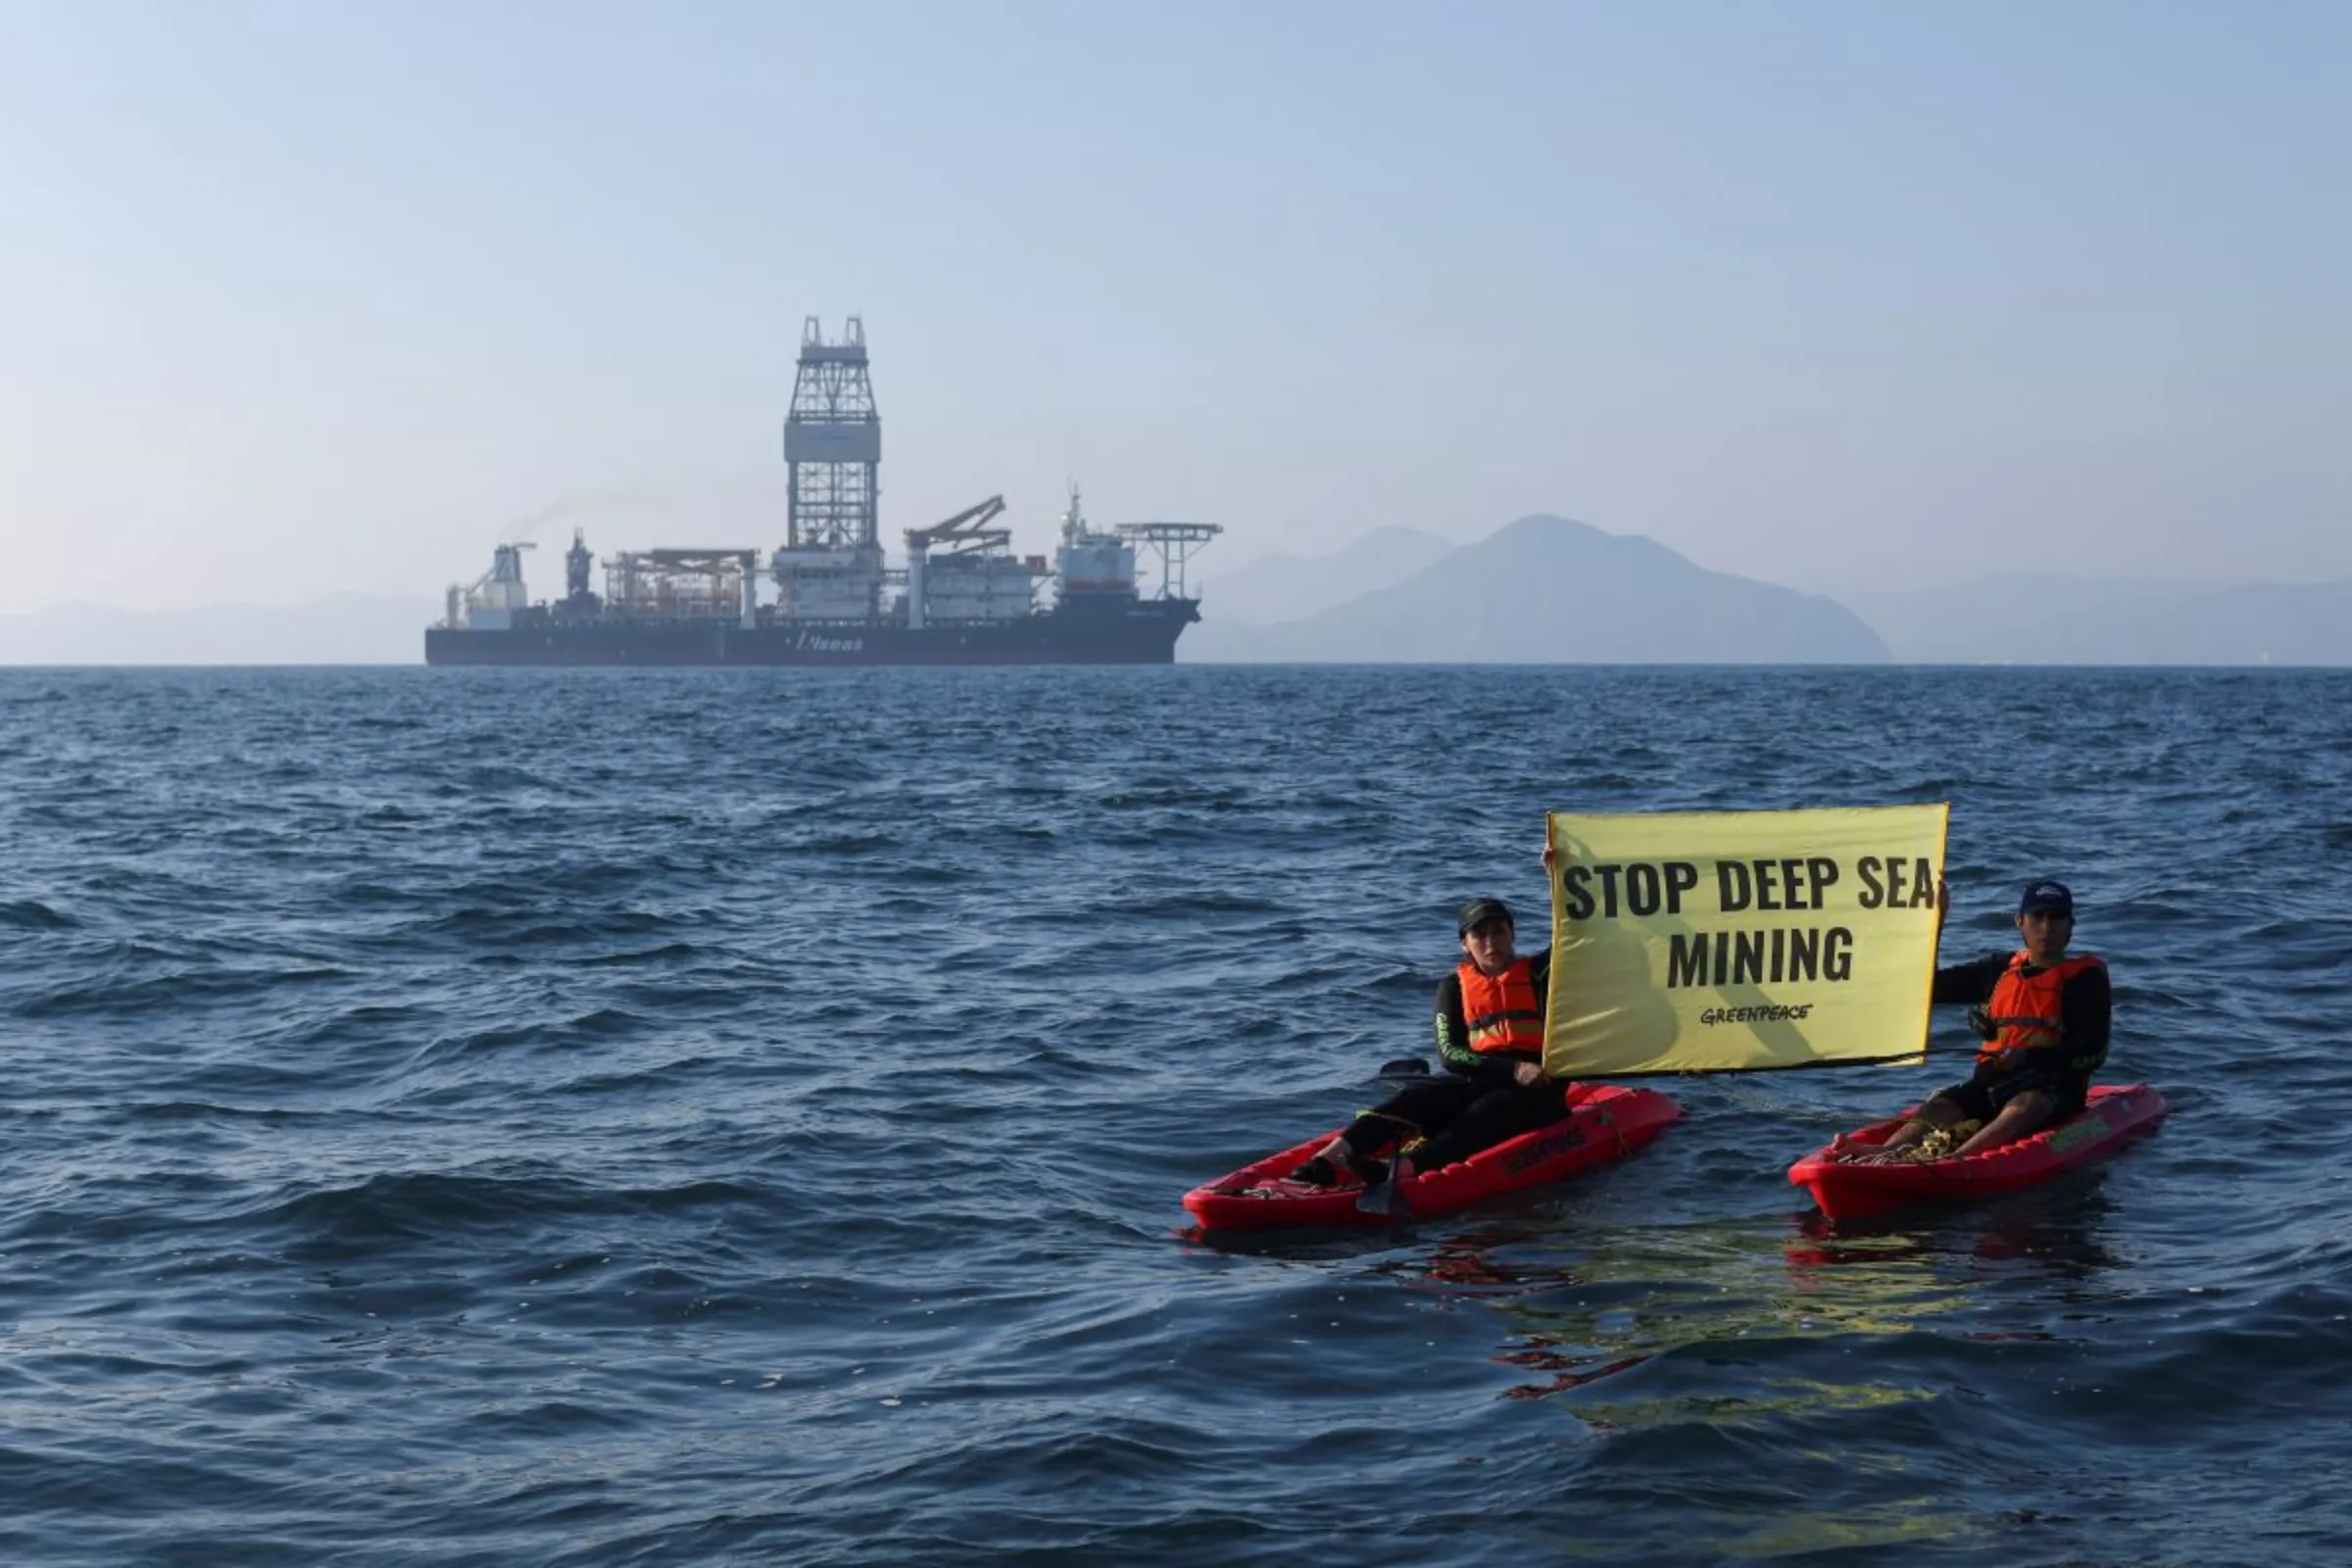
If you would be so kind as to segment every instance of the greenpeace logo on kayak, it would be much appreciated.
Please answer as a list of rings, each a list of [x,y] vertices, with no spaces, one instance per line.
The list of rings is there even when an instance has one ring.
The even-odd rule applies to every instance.
[[[1510,1175],[1518,1175],[1531,1166],[1551,1159],[1583,1144],[1587,1138],[1584,1129],[1570,1122],[1526,1147],[1513,1152],[1504,1161],[1504,1168]]]
[[[2096,1115],[2087,1117],[2072,1126],[2047,1135],[2045,1142],[2046,1148],[2053,1152],[2061,1152],[2107,1137],[2110,1129],[2104,1118]]]
[[[1746,1024],[1772,1022],[1800,1021],[1807,1019],[1815,1004],[1809,1003],[1793,1004],[1766,1004],[1705,1009],[1700,1015],[1700,1024],[1711,1027],[1721,1024]]]

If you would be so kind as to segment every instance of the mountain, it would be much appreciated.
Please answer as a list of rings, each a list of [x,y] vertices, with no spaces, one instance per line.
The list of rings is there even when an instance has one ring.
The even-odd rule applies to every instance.
[[[2205,585],[2139,580],[2004,576],[1926,591],[1855,597],[1857,610],[1902,662],[1939,663],[2193,665],[2231,664],[2352,665],[2352,581],[2306,585],[2260,584]]]
[[[1886,645],[1853,613],[1828,598],[1705,570],[1647,538],[1614,535],[1563,517],[1534,514],[1509,525],[1484,541],[1454,549],[1405,580],[1290,622],[1258,628],[1220,622],[1204,601],[1204,620],[1179,645],[1187,662],[1881,663],[1890,659]]]
[[[1454,548],[1450,541],[1404,527],[1383,527],[1331,555],[1307,558],[1279,554],[1259,558],[1230,571],[1204,577],[1198,586],[1205,609],[1222,624],[1260,626],[1313,615],[1373,591],[1390,587],[1423,569]]]
[[[0,664],[61,665],[422,663],[423,627],[441,612],[435,602],[345,594],[288,607],[212,606],[176,611],[138,612],[85,605],[68,605],[0,617]]]

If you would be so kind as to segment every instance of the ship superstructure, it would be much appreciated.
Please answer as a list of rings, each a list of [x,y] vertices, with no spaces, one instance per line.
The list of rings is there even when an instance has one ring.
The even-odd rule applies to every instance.
[[[1183,626],[1199,618],[1199,601],[1185,590],[1187,560],[1220,531],[1217,524],[1147,521],[1100,531],[1086,520],[1073,483],[1054,559],[1014,554],[1001,494],[935,524],[905,531],[905,566],[887,564],[879,525],[880,428],[861,321],[853,316],[839,340],[828,339],[814,318],[806,322],[783,443],[788,478],[786,541],[766,558],[773,600],[761,603],[759,552],[741,547],[626,552],[604,561],[604,592],[592,589],[595,562],[579,529],[565,555],[565,597],[552,603],[530,604],[522,573],[522,541],[498,546],[491,570],[469,587],[451,587],[446,619],[425,633],[428,663],[907,664],[1168,662]],[[1135,571],[1139,548],[1157,559],[1156,594],[1144,594]]]

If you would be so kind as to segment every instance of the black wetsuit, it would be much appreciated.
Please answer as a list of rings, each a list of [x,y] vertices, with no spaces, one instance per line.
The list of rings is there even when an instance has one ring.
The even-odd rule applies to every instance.
[[[1434,1170],[1508,1139],[1553,1123],[1568,1114],[1564,1084],[1550,1079],[1531,1089],[1517,1085],[1514,1072],[1519,1063],[1540,1062],[1540,1053],[1522,1051],[1479,1053],[1471,1051],[1458,975],[1449,973],[1437,989],[1435,1030],[1444,1073],[1402,1090],[1358,1118],[1341,1135],[1355,1160],[1367,1159],[1402,1140],[1419,1137],[1425,1140],[1410,1155],[1416,1170]],[[1530,976],[1540,1009],[1546,1006],[1550,954],[1546,949],[1529,956]]]

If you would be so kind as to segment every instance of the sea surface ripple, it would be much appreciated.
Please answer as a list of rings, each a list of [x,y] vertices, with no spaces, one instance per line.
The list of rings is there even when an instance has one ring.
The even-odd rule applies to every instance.
[[[2352,673],[2310,671],[1176,668],[901,672],[0,670],[0,1560],[15,1564],[1175,1564],[1415,1563],[2332,1564],[2352,1560],[2352,1248],[2344,1217],[2352,925]],[[1491,891],[1540,908],[1543,811],[1951,802],[1949,958],[2000,948],[2018,885],[2065,876],[2119,985],[2112,1079],[2156,1082],[2176,1107],[2161,1134],[2098,1168],[2004,1200],[1830,1228],[1784,1178],[1793,1156],[1964,1070],[1966,1034],[1940,1022],[1932,1066],[1670,1082],[1688,1117],[1639,1158],[1528,1200],[1385,1234],[1215,1244],[1185,1234],[1181,1192],[1349,1114],[1380,1060],[1420,1052],[1458,900]]]

